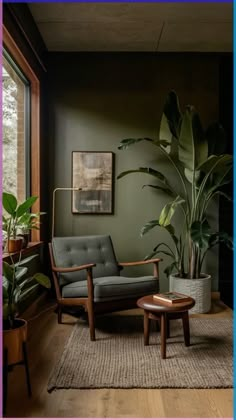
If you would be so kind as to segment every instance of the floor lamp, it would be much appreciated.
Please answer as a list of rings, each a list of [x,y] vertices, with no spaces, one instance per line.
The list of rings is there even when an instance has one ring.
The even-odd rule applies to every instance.
[[[57,188],[53,190],[53,195],[52,212],[52,229],[51,238],[55,237],[54,236],[55,224],[55,206],[56,196],[56,192],[61,191],[78,191],[82,189],[80,188],[70,188],[65,187],[61,188]]]

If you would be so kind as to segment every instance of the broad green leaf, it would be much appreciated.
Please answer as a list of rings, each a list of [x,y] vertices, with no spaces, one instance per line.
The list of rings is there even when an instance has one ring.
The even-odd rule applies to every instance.
[[[213,122],[215,123],[210,124],[207,129],[206,132],[206,138],[208,142],[208,155],[220,155],[226,152],[226,136],[225,131],[221,125],[217,122]]]
[[[178,97],[175,91],[170,91],[168,95],[167,96],[164,106],[163,113],[165,116],[167,120],[170,132],[175,138],[179,138],[179,133],[180,125],[182,117],[179,105],[179,102]],[[162,137],[162,133],[160,131],[160,138],[166,139],[166,140],[170,141],[170,135],[168,138],[164,137]],[[163,126],[162,125],[161,130],[165,127]],[[165,132],[163,132],[164,136]]]
[[[35,274],[34,274],[32,278],[36,280],[40,285],[44,286],[44,287],[49,289],[51,287],[51,283],[49,277],[48,277],[42,273],[37,273]]]
[[[2,203],[3,207],[11,216],[15,216],[15,212],[17,207],[17,201],[14,195],[9,193],[3,192],[2,197]]]
[[[168,144],[169,143],[165,140],[155,140],[145,137],[143,138],[131,138],[123,139],[118,147],[119,150],[123,150],[127,149],[131,145],[139,143],[143,141],[146,141],[160,147],[162,146],[166,147]]]
[[[8,293],[8,289],[6,284],[3,284],[3,301],[4,303],[8,302],[8,297],[9,299]]]
[[[188,106],[185,112],[183,117],[179,139],[179,159],[187,170],[186,173],[190,181],[192,179],[191,172],[195,171],[198,166],[207,159],[208,153],[208,148],[207,144],[198,114],[194,110],[192,107]]]
[[[141,233],[140,231],[141,236],[142,236],[152,229],[157,226],[160,226],[159,220],[154,220],[147,222],[141,229]]]
[[[177,196],[175,200],[171,202],[166,204],[162,210],[160,215],[159,220],[160,225],[164,227],[171,224],[170,223],[170,222],[178,206],[185,202],[186,201],[179,197],[181,196]]]
[[[159,186],[150,184],[145,184],[141,187],[143,188],[148,187],[158,190],[160,190],[168,194],[173,196],[175,195],[173,191],[170,188],[166,187]]]
[[[207,248],[209,245],[209,240],[211,236],[211,232],[209,224],[205,219],[203,222],[199,221],[195,221],[192,225],[190,230],[191,238],[195,245],[197,245],[200,249]]]
[[[178,269],[177,266],[177,262],[172,262],[170,265],[165,268],[164,272],[168,278],[171,275],[169,274],[173,274],[172,273],[175,268],[176,270]]]
[[[233,159],[232,155],[226,154],[218,156],[214,155],[209,156],[204,162],[203,162],[196,168],[206,174],[213,173],[213,174],[218,173],[220,174],[225,172],[227,169],[231,168],[233,163]]]
[[[153,176],[166,185],[168,185],[168,181],[164,175],[158,171],[155,170],[155,169],[144,167],[140,167],[140,168],[132,170],[125,171],[119,174],[117,178],[118,179],[119,179],[129,174],[134,173],[142,173]]]
[[[18,283],[20,279],[21,280],[28,271],[28,268],[26,267],[19,267],[19,265],[16,269],[16,272],[15,277],[17,281]]]
[[[38,284],[35,284],[33,285],[29,288],[19,293],[18,298],[18,302],[24,299],[31,293],[32,293],[32,291],[38,287]]]
[[[22,216],[26,211],[28,211],[37,200],[38,198],[37,196],[33,196],[31,197],[30,197],[17,207],[16,214],[18,218]]]
[[[17,263],[15,263],[15,265],[16,267],[24,265],[31,261],[37,257],[38,257],[39,254],[35,254],[33,255],[28,257],[24,259]]]
[[[212,247],[220,243],[224,243],[230,250],[233,250],[233,241],[232,237],[225,232],[219,232],[212,234],[209,239],[209,246]]]
[[[6,278],[8,281],[12,283],[13,282],[14,274],[14,268],[6,262],[4,260],[3,262],[3,274]]]

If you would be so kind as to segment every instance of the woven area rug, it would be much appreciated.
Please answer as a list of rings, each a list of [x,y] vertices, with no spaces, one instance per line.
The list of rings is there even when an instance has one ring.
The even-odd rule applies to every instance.
[[[96,325],[96,342],[91,342],[89,338],[89,331],[88,326],[80,321],[76,324],[62,354],[49,379],[48,390],[73,388],[77,389],[100,388],[232,388],[232,319],[220,319],[190,318],[191,347],[185,347],[181,320],[171,320],[171,336],[167,341],[167,359],[162,360],[160,354],[160,333],[152,329],[150,336],[150,346],[143,346],[143,316],[107,316],[97,319]]]

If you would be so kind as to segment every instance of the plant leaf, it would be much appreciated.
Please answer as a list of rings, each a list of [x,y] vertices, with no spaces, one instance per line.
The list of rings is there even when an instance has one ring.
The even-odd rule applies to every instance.
[[[7,280],[11,283],[13,282],[14,274],[14,268],[6,262],[4,260],[3,263],[3,274]]]
[[[23,214],[29,210],[36,201],[38,198],[37,196],[33,196],[31,197],[30,197],[17,207],[16,214],[18,218],[22,216]]]
[[[38,257],[39,254],[35,254],[33,255],[28,257],[24,259],[17,263],[15,263],[15,265],[16,267],[24,265],[31,261],[37,257]]]
[[[206,138],[208,142],[208,155],[220,155],[226,152],[226,135],[225,131],[221,125],[217,122],[213,122],[213,123],[209,125],[206,131]]]
[[[194,111],[193,107],[187,106],[183,117],[179,139],[179,158],[180,162],[184,165],[186,178],[191,182],[193,178],[193,173],[196,169],[203,162],[207,159],[208,153],[208,148],[207,144],[198,114]]]
[[[153,176],[159,180],[161,182],[168,186],[168,181],[164,175],[158,171],[155,170],[155,169],[144,167],[140,167],[140,168],[132,170],[125,171],[119,174],[117,178],[118,179],[119,179],[129,174],[134,173],[142,173],[147,174]]]
[[[172,90],[168,94],[164,105],[163,114],[165,115],[171,135],[177,138],[179,137],[179,133],[180,125],[182,117],[179,105],[179,101],[176,92]],[[166,129],[164,120],[162,120],[162,122],[160,132],[160,137],[161,139],[165,139],[171,142],[171,139],[170,134],[168,137],[168,132]]]
[[[175,200],[171,202],[166,204],[162,210],[160,215],[159,220],[160,225],[164,227],[171,224],[170,223],[170,222],[175,212],[179,205],[185,202],[186,201],[179,196],[177,196]]]
[[[37,273],[32,276],[32,279],[36,280],[39,284],[46,288],[51,288],[51,283],[49,277],[45,275],[42,273]]]
[[[15,277],[17,281],[21,280],[24,275],[28,272],[28,268],[26,267],[18,267],[20,266],[16,267],[16,272]]]
[[[153,139],[146,137],[142,138],[131,138],[123,139],[118,147],[119,150],[124,150],[128,148],[130,146],[134,144],[136,144],[142,141],[146,141],[151,143],[157,146],[162,146],[166,147],[168,144],[169,143],[165,140],[156,140],[154,141]]]
[[[176,261],[174,262],[173,262],[168,266],[165,268],[164,273],[165,273],[168,278],[169,276],[169,275],[174,271],[172,270],[177,269],[177,265]]]
[[[15,212],[17,207],[17,201],[14,195],[9,193],[3,192],[2,197],[2,203],[3,207],[11,216],[15,216]]]
[[[145,184],[141,187],[143,188],[148,187],[158,190],[161,190],[166,193],[172,196],[174,196],[174,192],[170,189],[171,188],[165,187],[149,184]]]
[[[221,242],[226,244],[225,245],[231,250],[233,250],[233,241],[232,237],[225,232],[219,232],[212,234],[209,239],[209,246],[212,247],[216,245]]]
[[[190,230],[191,238],[195,245],[197,245],[200,249],[207,248],[209,245],[209,240],[211,236],[211,233],[209,224],[206,219],[202,222],[203,221],[195,221],[192,225]]]
[[[17,297],[18,301],[18,302],[22,300],[28,295],[35,289],[38,287],[38,284],[35,284],[30,287],[31,288],[26,289],[23,291],[19,290],[21,291],[19,292]]]
[[[148,222],[141,228],[141,233],[140,231],[141,236],[142,236],[152,229],[157,226],[160,226],[159,220],[152,220]]]

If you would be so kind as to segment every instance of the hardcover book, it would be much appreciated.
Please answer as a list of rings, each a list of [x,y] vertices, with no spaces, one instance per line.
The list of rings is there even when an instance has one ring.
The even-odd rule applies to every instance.
[[[164,292],[166,293],[162,293],[153,295],[153,299],[154,298],[161,301],[169,303],[179,303],[184,302],[189,300],[189,296],[175,292]]]

